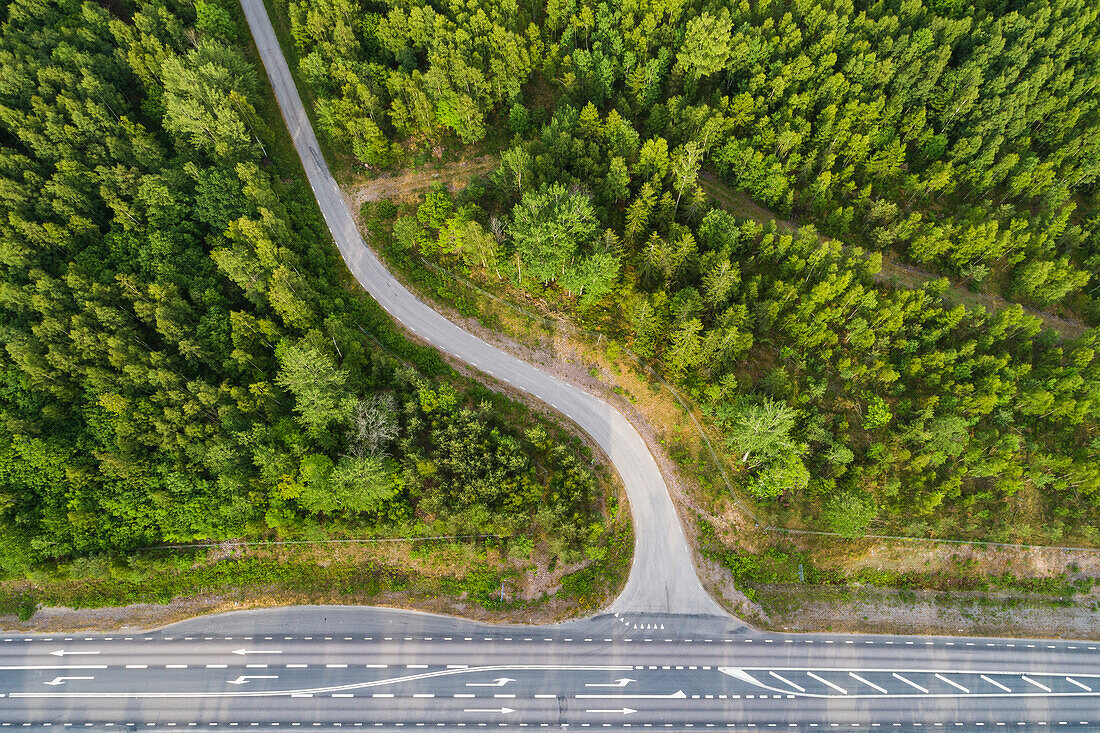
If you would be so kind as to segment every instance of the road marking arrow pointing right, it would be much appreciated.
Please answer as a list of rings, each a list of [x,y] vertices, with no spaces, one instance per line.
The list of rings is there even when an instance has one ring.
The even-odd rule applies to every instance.
[[[505,714],[514,712],[514,709],[506,707],[499,708],[492,708],[488,709],[476,708],[464,709],[464,712],[469,713],[496,713]]]
[[[585,711],[588,713],[604,713],[628,715],[638,712],[637,710],[626,707],[619,709],[589,709]]]
[[[676,692],[671,694],[622,694],[618,695],[610,694],[580,694],[576,695],[576,699],[683,699],[687,697],[681,689]]]

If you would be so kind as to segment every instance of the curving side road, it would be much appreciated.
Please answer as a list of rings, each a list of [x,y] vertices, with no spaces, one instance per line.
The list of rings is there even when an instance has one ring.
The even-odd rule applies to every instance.
[[[496,348],[458,327],[415,297],[384,266],[364,242],[338,186],[328,168],[274,32],[262,0],[241,0],[242,6],[283,115],[321,211],[350,271],[373,298],[406,328],[435,347],[543,401],[565,415],[590,435],[609,456],[626,487],[632,511],[635,535],[634,561],[626,587],[610,608],[615,611],[727,616],[725,612],[703,589],[695,572],[680,522],[654,458],[633,426],[608,403]]]

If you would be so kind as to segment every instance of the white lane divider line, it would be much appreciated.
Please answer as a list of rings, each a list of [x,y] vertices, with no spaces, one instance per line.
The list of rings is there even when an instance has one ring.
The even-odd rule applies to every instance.
[[[783,676],[773,671],[770,671],[769,674],[773,677],[795,689],[801,692],[805,693],[806,689]]]
[[[806,674],[811,678],[816,680],[841,693],[841,694],[848,695],[847,691],[843,688],[816,674],[808,671]]]
[[[473,698],[476,696],[472,693],[456,693],[452,696],[455,698]]]
[[[897,673],[892,673],[893,677],[903,682],[925,694],[929,694],[929,690],[926,688],[920,685]]]
[[[348,666],[347,664],[327,663],[329,664],[325,664],[326,668],[347,668]]]
[[[149,665],[145,664],[126,664],[125,667],[127,669],[147,669]]]
[[[992,679],[985,674],[980,675],[981,679],[1006,692],[1012,692],[1012,690],[1006,686]]]
[[[374,698],[393,698],[395,694],[391,693],[373,693],[372,696]]]
[[[1033,685],[1038,688],[1048,693],[1052,691],[1051,688],[1036,681],[1032,679],[1026,675],[1021,675],[1021,679],[1026,682]]]
[[[941,674],[937,673],[934,675],[938,679],[960,690],[965,693],[969,694],[970,693],[969,689],[946,677]]]
[[[332,693],[331,697],[336,698],[351,698],[355,696],[350,693]]]
[[[295,663],[291,664],[285,664],[286,668],[307,668],[308,666],[307,664]]]
[[[1070,683],[1088,692],[1093,692],[1092,688],[1089,687],[1070,677],[1064,678]]]
[[[226,669],[228,665],[224,664],[206,664],[204,668],[211,669]]]
[[[411,696],[414,698],[434,698],[436,694],[432,693],[415,693]]]
[[[165,664],[166,669],[185,669],[189,666],[185,664]]]
[[[869,686],[884,694],[888,694],[887,690],[879,685],[872,682],[854,672],[849,672],[849,675],[856,680]]]

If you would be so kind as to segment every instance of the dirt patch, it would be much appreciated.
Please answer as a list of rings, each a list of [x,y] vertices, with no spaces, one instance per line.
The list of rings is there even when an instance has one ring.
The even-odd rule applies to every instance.
[[[415,203],[434,185],[443,185],[453,193],[465,187],[472,178],[485,174],[495,169],[498,163],[498,156],[485,155],[476,158],[451,162],[440,166],[426,167],[416,170],[405,170],[383,175],[371,180],[355,183],[345,189],[345,197],[354,212],[358,212],[364,202],[389,199],[397,203]]]
[[[795,585],[758,586],[757,592],[772,611],[765,623],[776,630],[890,633],[895,634],[929,634],[1039,638],[1096,639],[1100,634],[1096,597],[1091,595],[1070,605],[1058,604],[1049,597],[1025,594],[916,591],[906,593],[894,590],[862,587],[844,588],[826,588]]]

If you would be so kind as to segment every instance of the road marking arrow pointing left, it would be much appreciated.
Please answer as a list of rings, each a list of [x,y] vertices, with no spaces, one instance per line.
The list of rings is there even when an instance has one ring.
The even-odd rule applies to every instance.
[[[90,650],[86,651],[74,651],[72,650],[68,651],[61,649],[49,652],[50,655],[61,657],[69,655],[96,655],[100,654],[100,651],[94,651]]]
[[[238,655],[257,654],[281,654],[282,650],[250,650],[243,648],[231,651],[231,653]]]
[[[256,675],[246,676],[242,675],[234,680],[228,680],[227,683],[238,685],[245,684],[254,679],[278,679],[278,675]]]
[[[91,680],[95,678],[91,676],[70,676],[66,677],[58,676],[50,681],[44,681],[44,684],[56,686],[64,683],[69,680]]]

